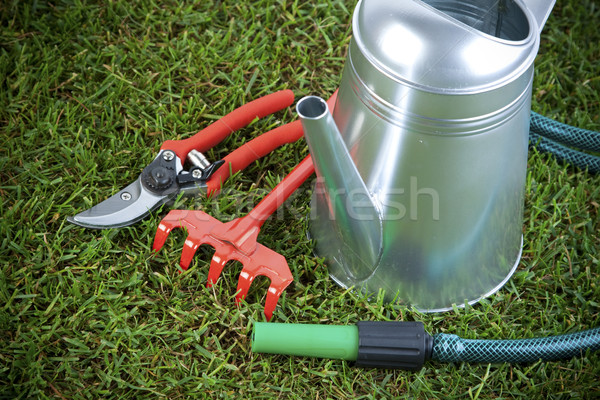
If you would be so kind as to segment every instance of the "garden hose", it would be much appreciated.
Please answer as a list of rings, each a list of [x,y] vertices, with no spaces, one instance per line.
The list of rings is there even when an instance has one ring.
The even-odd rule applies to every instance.
[[[538,361],[553,361],[566,359],[585,354],[586,350],[595,351],[600,349],[600,328],[595,328],[574,333],[539,338],[508,340],[500,340],[464,339],[452,334],[438,334],[433,337],[434,344],[431,359],[444,362],[506,363],[524,363]]]
[[[600,152],[600,133],[567,125],[532,112],[530,120],[530,128],[529,139],[531,144],[541,151],[551,153],[557,158],[583,170],[587,169],[591,173],[600,173],[600,156],[587,153],[583,151]]]
[[[252,336],[252,351],[256,353],[266,353],[339,359],[353,361],[360,367],[417,370],[421,369],[426,361],[485,363],[523,363],[540,361],[555,361],[583,355],[588,351],[596,351],[600,349],[600,327],[580,332],[541,338],[506,340],[493,340],[465,339],[453,334],[437,334],[432,336],[425,331],[422,322],[388,321],[362,321],[354,325],[339,326],[332,325],[273,323],[255,323]]]

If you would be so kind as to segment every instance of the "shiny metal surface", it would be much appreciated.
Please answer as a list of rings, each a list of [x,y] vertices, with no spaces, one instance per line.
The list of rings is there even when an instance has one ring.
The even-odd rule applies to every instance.
[[[437,93],[471,93],[500,87],[522,75],[531,65],[539,47],[538,25],[535,18],[519,0],[408,0],[404,1],[384,0],[359,1],[353,16],[353,39],[355,47],[370,67],[362,70],[360,74],[376,93],[387,92],[382,86],[390,83],[386,80],[370,78],[383,73],[389,80]],[[546,5],[551,9],[553,2],[549,1]]]
[[[348,213],[331,220],[332,210],[331,191],[340,185],[320,174],[325,184],[317,182],[312,202],[311,235],[316,239],[316,253],[327,258],[331,277],[344,287],[355,286],[372,293],[384,288],[387,299],[411,304],[424,311],[437,311],[474,302],[498,289],[510,276],[521,258],[522,222],[533,62],[538,48],[538,18],[530,13],[521,1],[421,1],[365,0],[358,3],[353,18],[353,34],[333,115],[349,154],[380,214],[383,235],[379,263],[356,269],[363,260],[356,260],[355,254],[368,254],[369,241],[354,239],[348,242],[339,232],[353,224]],[[314,158],[317,171],[339,168],[336,157]],[[547,11],[552,8],[553,2],[547,2]]]
[[[557,0],[524,0],[524,5],[529,11],[536,21],[538,34],[541,32]]]
[[[116,194],[96,205],[72,217],[68,217],[67,220],[72,223],[83,227],[96,229],[117,228],[130,225],[142,219],[155,209],[169,200],[169,196],[156,196],[143,188],[139,177],[134,182],[126,187]],[[124,196],[125,192],[129,194]]]

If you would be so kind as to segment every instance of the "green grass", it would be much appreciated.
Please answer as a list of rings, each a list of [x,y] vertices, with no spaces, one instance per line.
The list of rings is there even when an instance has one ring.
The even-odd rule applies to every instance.
[[[230,265],[214,289],[204,287],[211,251],[202,248],[188,273],[176,273],[184,233],[173,234],[160,254],[153,258],[150,246],[162,212],[128,229],[90,231],[68,224],[64,219],[102,200],[135,179],[165,139],[184,138],[239,105],[276,90],[290,88],[297,94],[331,94],[338,84],[351,32],[350,20],[354,2],[208,1],[62,1],[4,1],[0,7],[0,282],[0,397],[7,398],[331,398],[508,398],[522,395],[533,398],[592,398],[600,396],[600,359],[596,353],[561,362],[524,365],[427,364],[421,372],[357,369],[347,362],[251,354],[249,336],[254,321],[263,321],[262,309],[268,281],[259,280],[239,309],[233,304],[240,265]],[[282,217],[266,223],[258,240],[287,257],[295,279],[280,300],[273,321],[345,324],[365,320],[422,320],[430,332],[456,333],[469,338],[519,338],[570,332],[599,326],[600,178],[557,163],[552,157],[530,151],[524,227],[525,253],[516,274],[499,293],[469,308],[432,316],[362,298],[334,285],[305,236],[309,185],[288,205]],[[600,39],[598,2],[559,1],[546,26],[536,67],[532,108],[542,114],[576,126],[600,131]],[[237,216],[235,202],[255,200],[289,171],[307,152],[303,142],[284,147],[227,182],[233,191],[214,200],[190,199],[183,206],[203,207],[228,219]],[[295,118],[290,110],[253,124],[208,153],[213,160],[222,157],[252,135]]]

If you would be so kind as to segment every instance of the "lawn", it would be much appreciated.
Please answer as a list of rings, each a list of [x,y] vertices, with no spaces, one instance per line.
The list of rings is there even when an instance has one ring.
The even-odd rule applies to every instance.
[[[185,237],[183,232],[173,233],[158,256],[150,250],[155,231],[166,209],[135,225],[121,229],[91,230],[69,224],[65,219],[105,199],[133,181],[167,139],[185,138],[244,103],[281,89],[293,89],[297,99],[310,93],[327,97],[337,88],[351,33],[350,21],[355,1],[291,2],[268,0],[240,1],[4,1],[0,6],[0,348],[0,398],[290,398],[307,399],[370,398],[548,398],[600,398],[600,357],[592,352],[567,361],[521,365],[427,363],[420,372],[359,369],[344,361],[252,354],[249,337],[254,321],[264,321],[263,308],[268,281],[259,278],[239,308],[234,303],[240,265],[230,264],[212,289],[205,286],[212,249],[201,248],[187,273],[178,274],[178,261]],[[525,208],[523,258],[514,277],[496,294],[476,305],[441,314],[422,314],[414,310],[363,298],[334,284],[306,236],[310,186],[308,182],[262,230],[259,242],[286,256],[295,279],[280,300],[272,321],[352,325],[360,320],[422,320],[430,333],[453,333],[470,338],[524,338],[572,332],[600,326],[600,177],[558,162],[552,157],[532,149],[529,156]],[[600,131],[600,3],[589,0],[560,0],[547,22],[536,62],[532,109],[560,122]],[[220,197],[182,199],[177,207],[203,209],[225,221],[242,215],[308,153],[304,140],[281,148],[230,179]],[[217,161],[255,135],[296,119],[292,108],[253,123],[206,154]]]

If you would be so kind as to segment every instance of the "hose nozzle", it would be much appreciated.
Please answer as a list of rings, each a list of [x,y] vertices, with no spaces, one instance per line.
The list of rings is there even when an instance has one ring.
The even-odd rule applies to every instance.
[[[364,321],[354,325],[345,326],[327,325],[263,323],[255,323],[252,338],[252,351],[258,353],[267,353],[326,358],[355,361],[357,366],[375,368],[389,368],[411,370],[419,370],[427,359],[431,358],[431,354],[433,343],[432,337],[425,332],[423,324],[419,322],[406,322],[398,321],[386,322]]]

